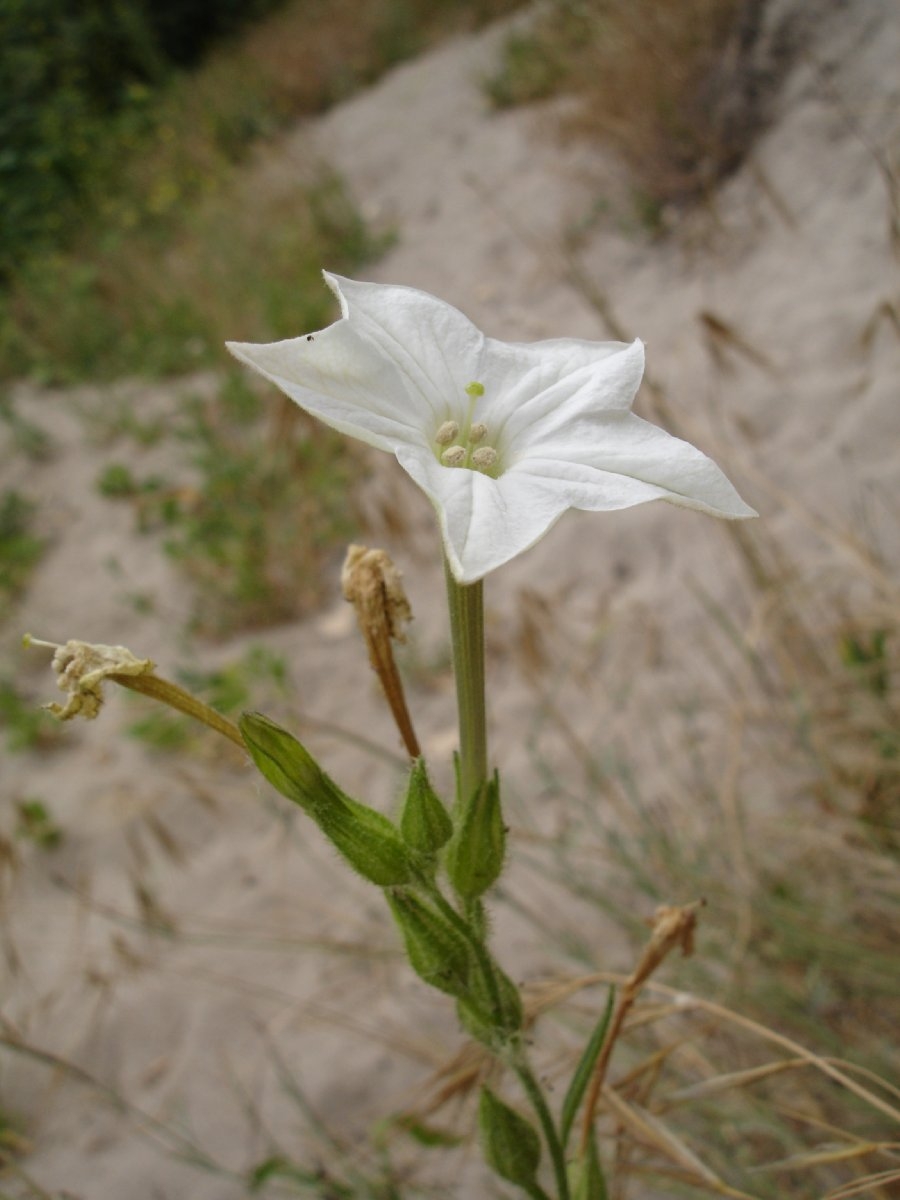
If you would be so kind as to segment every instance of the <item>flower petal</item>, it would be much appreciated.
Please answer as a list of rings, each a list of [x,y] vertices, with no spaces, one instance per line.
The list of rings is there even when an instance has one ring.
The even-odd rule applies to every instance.
[[[298,338],[267,344],[226,343],[232,354],[270,380],[304,409],[339,431],[387,451],[406,441],[425,442],[424,422],[420,406],[410,394],[406,380],[391,363],[359,336],[348,321],[341,320],[321,331]]]
[[[521,473],[568,496],[570,506],[594,511],[620,508],[657,498],[729,519],[742,519],[758,515],[743,500],[717,465],[692,445],[629,413],[612,416],[587,417],[568,426],[555,437],[547,437],[511,468],[512,473]]]
[[[466,403],[465,387],[479,376],[486,339],[473,323],[454,307],[420,290],[404,286],[362,283],[326,273],[325,278],[341,300],[342,311],[360,337],[383,355],[406,381],[421,419],[423,408],[434,413],[438,423]]]
[[[507,468],[529,447],[584,419],[594,422],[606,416],[629,412],[644,370],[644,348],[639,339],[630,344],[613,342],[593,344],[558,340],[554,342],[537,343],[532,347],[502,347],[501,343],[492,343],[489,352],[491,368],[486,374],[491,389],[486,398],[487,404],[480,419],[487,421]],[[494,381],[500,374],[498,362],[506,367],[509,379],[494,389]],[[541,347],[548,347],[548,358],[543,357]]]
[[[437,512],[447,560],[457,581],[464,584],[473,583],[527,549],[542,537],[571,505],[570,499],[559,489],[534,477],[512,473],[495,479],[476,471],[441,466],[433,457],[404,448],[396,451],[399,462],[431,500]]]

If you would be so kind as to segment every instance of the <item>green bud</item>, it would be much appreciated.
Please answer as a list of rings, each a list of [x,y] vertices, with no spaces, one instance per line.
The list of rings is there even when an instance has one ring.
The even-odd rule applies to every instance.
[[[385,816],[345,795],[323,771],[302,744],[285,730],[261,714],[249,713],[243,715],[239,723],[244,741],[258,769],[275,789],[301,807],[316,823],[350,865],[366,879],[382,887],[411,882],[413,871],[409,852],[395,827]]]
[[[479,1127],[485,1158],[494,1171],[504,1179],[527,1191],[532,1191],[536,1183],[541,1154],[541,1145],[538,1133],[527,1120],[494,1095],[489,1088],[483,1087],[479,1107]]]
[[[472,956],[467,940],[443,915],[409,890],[386,893],[389,905],[403,935],[408,958],[414,970],[429,985],[458,997],[468,993]]]
[[[501,871],[504,859],[506,834],[501,809],[498,777],[495,773],[492,779],[484,782],[462,807],[455,834],[447,850],[446,869],[452,884],[458,894],[468,900],[478,898],[495,882]]]
[[[478,963],[471,976],[467,995],[459,998],[457,1008],[460,1023],[472,1037],[486,1045],[494,1047],[505,1042],[522,1027],[524,1018],[520,992],[514,983],[495,963],[492,967],[490,979],[486,978],[482,966]]]
[[[400,820],[400,828],[404,841],[414,849],[424,854],[434,854],[447,843],[453,832],[452,821],[443,804],[433,789],[428,778],[424,759],[418,758],[413,764],[406,797]]]

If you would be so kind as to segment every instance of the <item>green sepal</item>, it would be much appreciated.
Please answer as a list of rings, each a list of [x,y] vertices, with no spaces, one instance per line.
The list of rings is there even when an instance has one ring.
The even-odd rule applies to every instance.
[[[400,819],[400,830],[405,843],[426,856],[434,854],[448,842],[453,832],[452,820],[444,805],[432,787],[428,777],[424,759],[418,757],[413,764],[405,800]]]
[[[481,1092],[479,1107],[479,1127],[485,1159],[495,1172],[504,1179],[529,1192],[535,1188],[541,1155],[541,1145],[538,1133],[526,1119],[502,1101],[489,1088],[484,1087]]]
[[[475,1039],[490,1047],[495,1048],[507,1041],[522,1028],[524,1018],[520,991],[513,982],[500,968],[493,964],[490,979],[485,977],[485,968],[477,962],[471,976],[468,994],[458,999],[457,1012],[461,1025]]]
[[[600,1166],[595,1137],[592,1130],[584,1155],[568,1164],[567,1172],[570,1190],[571,1200],[609,1200],[604,1177]]]
[[[383,815],[345,795],[321,769],[306,749],[288,732],[261,714],[249,713],[242,715],[239,724],[242,736],[257,768],[275,789],[302,808],[316,823],[339,852],[358,873],[368,880],[383,887],[407,884],[413,879],[414,870],[410,853],[394,825]]]
[[[496,773],[491,779],[483,782],[465,804],[461,805],[457,830],[448,847],[446,855],[446,869],[451,882],[458,895],[467,900],[477,899],[495,882],[502,869],[505,852],[506,831],[503,822],[500,800],[499,779]]]
[[[403,935],[408,959],[415,972],[429,985],[457,997],[468,996],[473,956],[467,939],[446,917],[413,892],[405,889],[385,893],[391,910]]]

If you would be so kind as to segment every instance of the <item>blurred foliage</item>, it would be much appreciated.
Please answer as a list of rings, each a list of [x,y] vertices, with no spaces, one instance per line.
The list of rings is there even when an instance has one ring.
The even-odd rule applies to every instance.
[[[105,156],[111,117],[125,113],[130,124],[148,124],[147,103],[151,88],[161,84],[174,67],[193,65],[213,41],[276,5],[277,0],[221,0],[214,5],[195,0],[1,0],[0,19],[0,203],[5,217],[0,230],[0,279],[7,277],[36,247],[56,244],[64,233],[71,207],[89,187],[89,179]]]
[[[0,677],[0,729],[4,730],[6,750],[11,753],[36,749],[45,749],[60,741],[62,725],[42,708],[36,707],[34,698],[21,692],[10,679]]]
[[[270,138],[297,116],[320,111],[447,32],[469,27],[514,7],[520,0],[374,0],[361,7],[355,0],[224,0],[212,6],[197,0],[0,0],[0,275],[0,376],[32,376],[63,381],[122,373],[165,374],[193,367],[187,344],[203,357],[206,296],[186,295],[175,286],[165,286],[166,255],[207,265],[213,233],[222,247],[232,244],[248,224],[246,196],[226,199],[240,184],[236,168],[261,139]],[[256,230],[254,249],[293,252],[309,227],[301,211],[299,234],[291,234],[295,210],[307,208],[302,181],[295,177],[293,195],[278,194],[273,213],[255,193],[250,208]],[[271,261],[258,263],[244,290],[253,305],[252,289]],[[344,268],[359,260],[348,244]],[[244,226],[223,229],[239,213]],[[312,224],[323,227],[322,211],[311,215]],[[228,36],[250,20],[240,39]],[[302,270],[292,295],[302,292]],[[274,219],[285,227],[265,231]]]
[[[62,842],[63,833],[53,818],[46,804],[41,800],[34,798],[26,798],[16,802],[18,820],[15,833],[17,837],[28,840],[43,849],[54,849]]]
[[[0,622],[4,619],[13,600],[26,584],[32,570],[37,563],[44,549],[44,541],[32,532],[33,504],[15,490],[7,490],[0,497]]]
[[[195,585],[194,629],[207,635],[223,636],[239,630],[278,623],[310,611],[329,593],[330,573],[322,569],[335,547],[354,537],[356,524],[351,501],[355,458],[338,435],[316,428],[288,401],[275,410],[269,428],[236,424],[221,402],[217,405],[191,405],[186,432],[201,479],[199,488],[182,490],[166,514],[169,533],[165,546]]]

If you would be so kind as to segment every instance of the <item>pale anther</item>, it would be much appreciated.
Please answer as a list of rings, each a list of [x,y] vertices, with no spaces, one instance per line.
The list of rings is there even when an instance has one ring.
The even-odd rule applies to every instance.
[[[483,423],[479,422],[472,425],[469,431],[468,441],[472,444],[477,444],[483,440],[487,433],[487,426]]]
[[[492,447],[488,446],[484,446],[477,449],[473,452],[471,460],[473,467],[480,470],[488,470],[494,466],[498,459],[497,451]]]
[[[466,449],[462,446],[456,444],[445,449],[441,455],[441,461],[443,465],[450,467],[460,466],[464,463],[466,456]]]
[[[442,446],[448,446],[455,441],[459,434],[459,426],[455,421],[447,420],[440,426],[435,435],[435,443]]]

